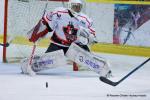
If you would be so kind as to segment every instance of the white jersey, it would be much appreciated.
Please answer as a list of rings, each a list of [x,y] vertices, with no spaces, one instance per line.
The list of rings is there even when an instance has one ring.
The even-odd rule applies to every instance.
[[[78,38],[76,37],[80,36],[81,29],[86,29],[89,31],[86,33],[90,34],[95,35],[95,32],[93,28],[92,27],[92,21],[85,15],[81,13],[80,13],[73,15],[70,10],[69,10],[65,8],[59,8],[52,12],[46,13],[36,26],[30,30],[27,34],[29,41],[34,42],[35,42],[40,38],[44,37],[48,32],[53,32],[51,39],[52,42],[59,45],[68,47],[73,42],[78,43],[80,42]]]
[[[92,23],[90,19],[84,14],[80,13],[75,15],[75,17],[70,11],[70,10],[60,7],[62,8],[58,8],[52,12],[46,13],[43,18],[43,20],[47,22],[49,27],[50,27],[52,31],[53,29],[53,34],[51,38],[51,41],[54,43],[59,44],[64,46],[68,46],[73,42],[77,43],[79,42],[77,38],[78,32],[81,26],[87,29],[89,29],[91,34],[95,34],[95,32],[93,28],[92,27]]]

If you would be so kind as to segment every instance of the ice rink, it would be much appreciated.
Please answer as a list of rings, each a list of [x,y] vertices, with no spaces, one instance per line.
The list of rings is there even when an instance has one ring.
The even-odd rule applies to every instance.
[[[35,76],[31,77],[31,76],[21,74],[20,65],[18,64],[12,64],[2,63],[1,59],[2,57],[2,47],[0,47],[0,57],[1,55],[0,62],[0,100],[150,100],[150,62],[146,63],[143,67],[138,70],[128,78],[118,85],[119,86],[114,87],[104,83],[100,81],[97,74],[91,71],[77,71],[79,72],[72,71],[72,67],[67,65],[62,67],[57,68],[48,70],[46,71],[40,72]],[[116,81],[120,80],[123,76],[130,72],[133,68],[137,67],[140,64],[148,58],[141,57],[129,56],[122,55],[106,54],[101,53],[100,56],[107,58],[110,62],[112,67],[111,67],[113,74],[113,78],[112,76],[111,80]],[[46,82],[48,82],[48,88],[46,88]]]

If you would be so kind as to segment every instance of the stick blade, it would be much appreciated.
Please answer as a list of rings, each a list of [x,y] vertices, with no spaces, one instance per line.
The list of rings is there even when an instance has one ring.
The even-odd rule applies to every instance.
[[[108,84],[112,86],[117,86],[118,84],[118,82],[114,82],[110,80],[105,77],[102,76],[98,78],[103,82]]]

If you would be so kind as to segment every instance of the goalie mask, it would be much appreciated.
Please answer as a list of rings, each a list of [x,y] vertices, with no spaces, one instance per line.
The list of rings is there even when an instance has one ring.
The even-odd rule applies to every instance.
[[[79,0],[70,0],[68,4],[68,6],[72,13],[80,13],[82,9],[83,5],[83,3]]]

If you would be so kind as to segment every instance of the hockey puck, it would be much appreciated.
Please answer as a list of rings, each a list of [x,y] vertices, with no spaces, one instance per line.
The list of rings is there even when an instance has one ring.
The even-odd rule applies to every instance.
[[[46,88],[48,88],[48,82],[46,82]]]

